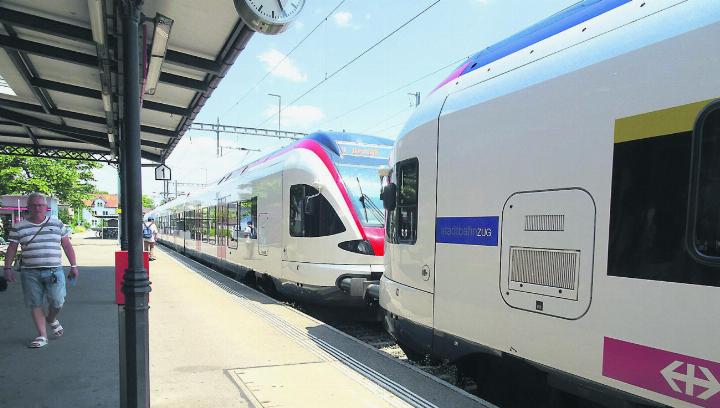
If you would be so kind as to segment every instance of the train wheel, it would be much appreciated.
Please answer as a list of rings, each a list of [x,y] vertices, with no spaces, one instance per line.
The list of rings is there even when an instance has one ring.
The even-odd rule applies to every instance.
[[[403,344],[398,342],[398,346],[402,349],[408,359],[413,362],[419,364],[425,364],[427,360],[426,354],[417,351]]]
[[[257,281],[255,273],[253,270],[247,270],[244,276],[240,281],[242,283],[248,286],[252,286],[253,287],[257,286]]]
[[[257,287],[267,294],[271,296],[276,297],[278,293],[275,285],[272,278],[265,274],[259,275],[255,275]]]

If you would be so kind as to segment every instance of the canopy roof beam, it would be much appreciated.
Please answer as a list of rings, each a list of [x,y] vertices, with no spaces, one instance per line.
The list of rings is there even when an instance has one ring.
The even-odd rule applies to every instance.
[[[17,11],[0,6],[0,21],[8,24],[13,25],[34,31],[61,37],[90,44],[94,44],[91,30],[83,27],[57,21],[27,13]],[[215,61],[174,50],[169,49],[166,54],[165,61],[171,64],[211,74],[217,74],[221,73],[221,65]],[[108,41],[110,48],[115,47],[115,39],[109,36]]]
[[[103,117],[77,112],[53,108],[49,114],[90,123],[102,124],[106,124],[106,119]],[[28,112],[45,113],[44,109],[40,106],[30,103],[7,99],[0,97],[0,106],[23,110]],[[142,132],[175,139],[176,137],[175,131],[146,125],[142,125],[141,128]]]
[[[33,54],[65,62],[87,66],[97,69],[98,65],[98,59],[96,56],[40,43],[0,34],[0,47],[7,50],[11,50]],[[166,84],[182,87],[203,92],[209,87],[202,81],[177,75],[170,74],[163,72],[160,76],[159,81]],[[113,66],[112,72],[117,72],[117,68]]]

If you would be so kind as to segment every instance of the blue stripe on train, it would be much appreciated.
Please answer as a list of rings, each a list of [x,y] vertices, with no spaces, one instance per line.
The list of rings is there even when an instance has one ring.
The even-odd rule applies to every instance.
[[[497,60],[550,37],[632,1],[630,0],[584,0],[541,21],[522,31],[483,50],[470,57],[470,63],[460,75],[464,75]]]
[[[436,242],[441,243],[471,245],[494,246],[498,246],[499,226],[499,216],[485,216],[483,217],[438,217],[436,220]]]

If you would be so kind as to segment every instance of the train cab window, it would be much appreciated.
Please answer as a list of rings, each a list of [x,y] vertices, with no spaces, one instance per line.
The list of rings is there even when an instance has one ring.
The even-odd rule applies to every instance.
[[[239,202],[233,202],[228,204],[227,222],[228,224],[228,247],[232,249],[238,249],[239,228],[238,217],[238,212]]]
[[[706,261],[716,264],[720,263],[720,159],[720,106],[720,102],[716,102],[707,109],[701,116],[695,130],[693,151],[694,159],[693,167],[694,173],[694,192],[691,207],[694,211],[694,225],[690,225],[691,236],[691,251],[695,251]]]
[[[397,182],[397,204],[395,209],[390,215],[386,226],[388,241],[392,243],[409,244],[413,244],[417,241],[418,207],[419,165],[418,160],[414,158],[397,163],[395,170],[395,178]]]
[[[330,203],[318,190],[311,186],[303,184],[290,186],[290,192],[289,231],[291,236],[296,237],[316,237],[327,236],[337,234],[345,231],[345,228],[340,218]]]
[[[257,239],[257,197],[254,197],[249,200],[244,200],[240,202],[240,215],[238,231],[238,236],[242,238],[251,239]]]

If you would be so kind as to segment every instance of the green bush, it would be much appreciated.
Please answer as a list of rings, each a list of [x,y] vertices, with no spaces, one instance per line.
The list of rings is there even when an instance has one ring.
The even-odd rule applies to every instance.
[[[86,228],[84,226],[80,225],[78,226],[74,226],[73,228],[73,232],[76,233],[85,232],[86,230]]]

